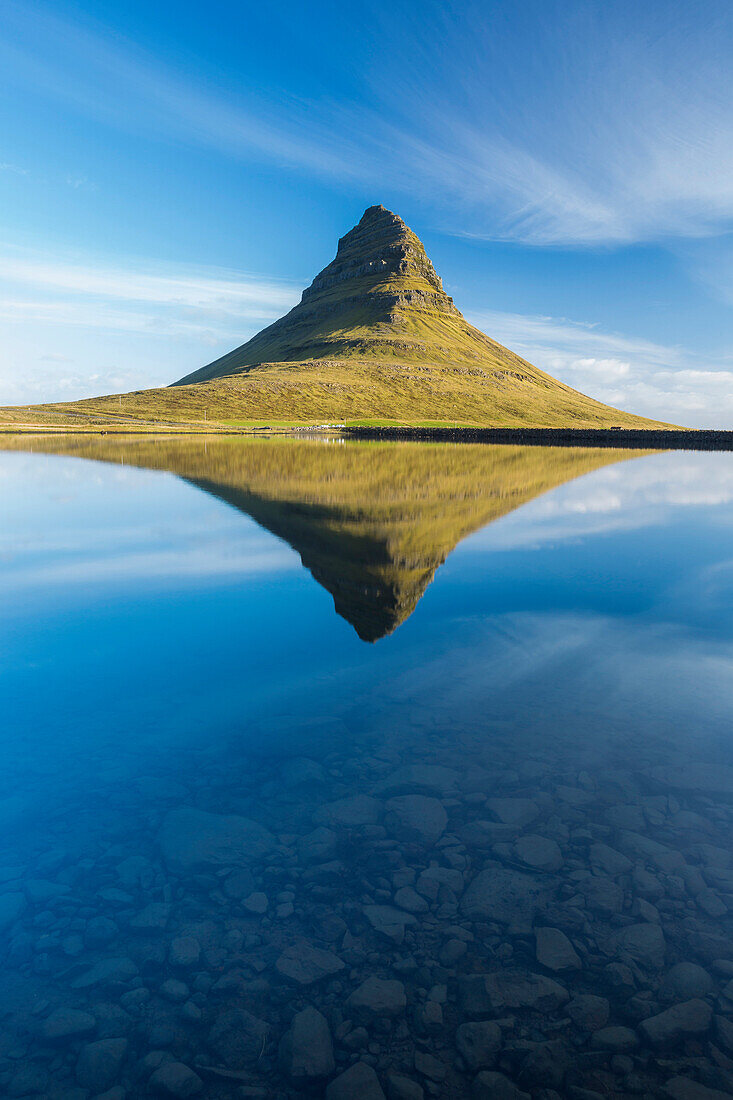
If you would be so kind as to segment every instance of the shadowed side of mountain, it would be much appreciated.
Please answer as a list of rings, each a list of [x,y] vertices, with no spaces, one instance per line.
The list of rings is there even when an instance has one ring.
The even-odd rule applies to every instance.
[[[352,625],[361,639],[372,642],[394,631],[412,613],[438,568],[461,539],[541,494],[585,473],[644,452],[509,446],[366,443],[332,444],[284,439],[268,441],[235,438],[147,440],[143,437],[62,437],[0,438],[1,449],[42,451],[171,472],[240,510],[294,548],[316,581],[332,595],[336,611]]]

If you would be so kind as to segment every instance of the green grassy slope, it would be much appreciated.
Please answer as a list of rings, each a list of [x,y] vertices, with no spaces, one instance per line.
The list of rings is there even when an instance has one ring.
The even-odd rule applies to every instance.
[[[122,396],[122,404],[117,395],[52,405],[39,405],[19,416],[17,410],[0,410],[0,421],[6,411],[21,424],[40,413],[48,424],[78,421],[89,418],[100,423],[146,422],[152,424],[237,422],[338,423],[356,419],[418,423],[429,421],[507,426],[656,428],[666,425],[614,410],[550,379],[528,378],[464,364],[429,365],[408,361],[363,361],[355,360],[265,364],[246,373],[196,384],[141,391]]]

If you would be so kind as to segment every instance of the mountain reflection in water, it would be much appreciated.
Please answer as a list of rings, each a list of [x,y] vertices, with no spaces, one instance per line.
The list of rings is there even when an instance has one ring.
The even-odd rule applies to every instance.
[[[625,450],[472,445],[360,443],[337,440],[248,439],[242,438],[57,437],[7,440],[0,445],[4,449],[26,449],[170,472],[243,512],[295,549],[316,581],[332,595],[337,613],[349,622],[363,641],[374,642],[393,632],[412,614],[438,568],[463,538],[546,492],[598,468],[647,453]]]

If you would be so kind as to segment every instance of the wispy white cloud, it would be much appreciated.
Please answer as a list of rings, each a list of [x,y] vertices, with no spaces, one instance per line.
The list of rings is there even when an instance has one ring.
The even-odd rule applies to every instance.
[[[648,340],[605,331],[592,324],[540,316],[528,316],[490,311],[470,315],[470,320],[493,337],[547,372],[600,401],[650,417],[696,427],[728,427],[733,420],[733,365],[730,358],[713,359],[695,354],[685,348],[658,344]]]
[[[680,3],[635,9],[584,2],[529,4],[504,23],[482,4],[469,2],[457,15],[430,5],[411,36],[385,35],[387,58],[380,54],[374,66],[374,84],[386,88],[410,143],[412,178],[425,195],[436,188],[455,199],[451,212],[454,229],[478,236],[519,240],[540,245],[618,243],[710,236],[733,223],[733,74],[729,62],[733,31],[730,7],[716,2],[692,9]],[[430,72],[431,111],[424,112],[423,73]]]
[[[733,231],[718,237],[691,245],[683,243],[677,246],[677,251],[692,276],[705,285],[713,297],[729,305],[733,305]]]
[[[97,184],[90,180],[84,175],[78,175],[66,174],[65,181],[68,186],[75,190],[95,191],[97,188]]]
[[[528,315],[485,310],[471,314],[471,321],[520,354],[538,347],[557,348],[566,353],[574,351],[579,355],[620,357],[639,356],[660,366],[673,366],[681,360],[680,350],[644,339],[603,331],[597,324],[541,315]]]
[[[278,313],[294,304],[296,292],[292,285],[279,281],[261,279],[245,274],[226,273],[213,270],[194,270],[170,269],[163,274],[146,272],[144,266],[112,267],[37,257],[23,257],[0,254],[0,282],[71,293],[88,298],[98,298],[202,309],[210,308],[259,318]]]
[[[0,172],[7,172],[18,175],[22,175],[24,176],[29,174],[29,170],[27,169],[12,163],[0,162]]]
[[[296,303],[300,289],[286,282],[209,268],[165,268],[145,263],[110,264],[0,250],[0,320],[5,326],[3,362],[0,366],[0,403],[19,404],[42,400],[60,400],[168,383],[243,341]],[[106,336],[101,354],[99,335]]]
[[[298,166],[323,174],[354,178],[362,171],[356,145],[333,131],[328,121],[306,101],[286,100],[252,94],[244,95],[235,89],[212,91],[204,73],[181,72],[117,33],[106,34],[86,29],[79,21],[70,22],[46,11],[33,10],[9,0],[6,10],[7,26],[16,33],[0,41],[0,59],[13,76],[54,99],[123,129],[219,150],[233,156],[259,155],[285,166]]]
[[[3,484],[4,517],[7,521],[0,530],[0,558],[3,562],[0,584],[5,597],[18,601],[49,585],[81,588],[86,584],[113,585],[116,578],[170,584],[204,581],[218,582],[259,574],[277,575],[301,569],[299,555],[287,545],[238,511],[170,473],[67,456],[49,456],[24,452],[0,453],[0,480]],[[29,490],[42,509],[27,508]],[[49,479],[49,463],[53,463],[54,476]]]
[[[452,232],[540,244],[600,244],[706,237],[733,225],[733,72],[729,64],[733,25],[728,7],[713,2],[704,13],[685,5],[629,13],[581,3],[551,5],[546,18],[517,17],[518,24],[507,30],[482,4],[468,2],[458,17],[439,3],[425,3],[419,21],[399,10],[371,12],[363,31],[371,60],[353,97],[264,95],[213,80],[204,71],[180,73],[164,58],[151,56],[132,42],[9,3],[6,17],[15,34],[0,46],[0,57],[12,77],[118,127],[220,151],[235,158],[260,158],[335,179],[419,193]],[[425,111],[425,73],[430,73],[430,111]]]
[[[0,298],[0,320],[8,323],[31,324],[49,324],[100,330],[107,332],[124,332],[162,337],[173,336],[213,337],[215,332],[233,338],[236,330],[233,313],[226,311],[206,310],[198,308],[191,311],[195,316],[187,317],[184,312],[172,310],[163,315],[157,312],[153,302],[147,312],[133,309],[134,303],[77,300],[69,299],[61,301],[25,300],[18,298]],[[257,312],[248,314],[242,312],[240,320],[272,317],[277,315]],[[42,355],[43,361],[50,361],[47,355]],[[230,322],[222,326],[223,318]]]
[[[628,376],[631,370],[631,363],[613,358],[599,358],[589,357],[576,360],[572,363],[573,369],[586,373],[588,376],[602,380],[616,379]]]

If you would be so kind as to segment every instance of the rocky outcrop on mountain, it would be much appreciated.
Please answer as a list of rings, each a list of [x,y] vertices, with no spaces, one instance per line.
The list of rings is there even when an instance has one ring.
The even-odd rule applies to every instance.
[[[313,302],[320,293],[349,280],[376,279],[380,281],[395,279],[420,279],[427,283],[433,291],[407,291],[402,299],[399,293],[390,294],[384,291],[373,291],[374,296],[391,305],[408,304],[418,307],[432,308],[459,315],[450,297],[445,294],[442,283],[425,251],[421,242],[399,217],[378,204],[367,209],[358,225],[340,239],[336,257],[314,280],[310,287],[303,292],[302,302]]]

